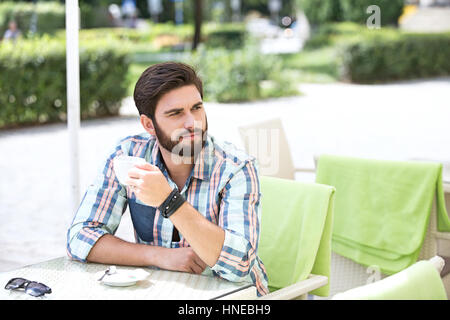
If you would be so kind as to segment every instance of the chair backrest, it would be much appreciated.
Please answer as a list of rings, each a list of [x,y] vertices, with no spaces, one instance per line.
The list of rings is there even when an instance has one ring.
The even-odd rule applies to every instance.
[[[333,300],[447,300],[447,295],[441,278],[439,274],[442,268],[443,259],[437,256],[429,260],[422,260],[395,274],[373,283],[351,289],[333,296]]]
[[[438,254],[436,228],[438,212],[442,211],[442,205],[438,205],[433,194],[435,189],[438,170],[427,164],[396,162],[379,164],[367,159],[339,159],[339,157],[321,156],[319,163],[316,182],[332,185],[336,187],[336,197],[335,218],[335,226],[344,226],[352,232],[356,230],[365,230],[363,234],[369,237],[367,243],[372,243],[377,245],[368,247],[359,246],[357,242],[350,242],[338,237],[343,232],[333,230],[333,239],[332,266],[330,284],[330,291],[331,295],[359,286],[399,271],[409,266],[419,259],[428,259]],[[385,207],[378,207],[375,214],[366,219],[383,216],[383,220],[364,223],[358,216],[373,207],[374,204],[380,204]],[[417,244],[404,254],[393,246],[390,251],[386,251],[386,245],[392,242],[392,237],[396,237],[394,244],[399,245],[406,242],[409,246],[415,242]],[[380,266],[386,266],[386,259],[396,259],[389,263],[389,268],[397,268],[386,273]],[[405,185],[404,177],[408,177],[416,174],[416,184],[412,181]],[[350,211],[351,223],[342,224],[343,215],[348,215]],[[363,253],[349,252],[350,248],[366,248]],[[369,226],[379,225],[382,221],[382,227],[375,230],[368,230]],[[387,179],[386,187],[381,188],[380,184]],[[412,227],[420,225],[420,230],[412,231]],[[352,224],[358,218],[361,222],[356,226]],[[397,224],[391,219],[398,215]],[[366,188],[358,183],[366,181]],[[383,236],[390,227],[393,231],[387,232],[388,236]],[[422,208],[417,211],[418,205]],[[401,250],[406,248],[403,244]],[[343,201],[348,202],[343,206]],[[362,163],[366,168],[361,167]],[[367,254],[371,255],[370,259]]]
[[[332,219],[334,196],[334,188],[325,185],[261,176],[260,181],[262,197],[261,202],[261,228],[258,252],[265,266],[269,281],[269,287],[271,291],[285,287],[305,279],[312,273],[329,277],[330,269]],[[316,290],[315,294],[322,296],[328,296],[328,286]]]
[[[289,146],[282,124],[281,119],[277,118],[269,120],[257,122],[243,126],[238,128],[244,147],[248,154],[255,157],[258,161],[260,174],[265,176],[269,176],[287,179],[295,179],[295,170]]]

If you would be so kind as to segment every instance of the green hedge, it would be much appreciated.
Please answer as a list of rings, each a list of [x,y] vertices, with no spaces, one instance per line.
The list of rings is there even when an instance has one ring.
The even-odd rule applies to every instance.
[[[80,39],[92,40],[101,39],[105,37],[111,38],[122,41],[128,41],[134,43],[145,43],[149,44],[159,36],[166,35],[173,35],[178,37],[183,40],[191,38],[195,29],[190,25],[182,25],[178,26],[171,23],[160,23],[158,24],[150,24],[150,29],[148,30],[133,29],[127,28],[99,28],[83,30],[80,30]]]
[[[313,49],[328,46],[340,46],[380,35],[384,37],[384,38],[396,36],[400,32],[397,28],[389,27],[384,27],[380,29],[370,29],[363,25],[352,22],[340,22],[338,23],[327,23],[320,25],[308,40],[305,45],[305,49]]]
[[[33,14],[36,10],[37,18],[37,34],[52,33],[57,30],[65,27],[65,6],[57,2],[37,2],[36,7],[33,3],[23,2],[14,2],[4,2],[0,3],[0,36],[1,38],[8,27],[9,21],[13,19],[18,23],[18,27],[22,32],[25,37],[30,30]]]
[[[80,30],[80,39],[95,41],[98,39],[108,38],[121,41],[124,41],[133,46],[142,46],[143,49],[151,50],[158,38],[164,36],[172,36],[178,38],[180,42],[191,42],[193,37],[194,31],[193,25],[175,25],[172,23],[157,23],[159,24],[150,23],[150,30],[144,30],[125,28],[100,28]],[[239,23],[231,24],[222,24],[218,25],[214,23],[204,23],[202,30],[202,39],[208,47],[242,48],[248,35],[244,24]],[[64,36],[64,30],[58,31],[58,36]]]
[[[352,22],[356,22],[364,25],[371,14],[366,12],[367,8],[372,5],[376,5],[380,7],[380,12],[381,26],[392,25],[397,25],[399,17],[401,16],[404,4],[404,0],[296,0],[298,8],[302,9],[307,17],[311,24],[316,25],[328,22],[336,22],[341,21]]]
[[[219,30],[215,30],[208,33],[206,41],[206,46],[212,48],[216,48],[221,47],[233,50],[235,49],[239,49],[244,47],[247,36],[247,32],[244,25],[240,27],[223,28]]]
[[[200,46],[187,62],[195,67],[204,83],[204,92],[205,100],[221,102],[227,102],[248,101],[272,97],[276,97],[299,94],[295,81],[292,81],[291,77],[282,70],[282,61],[273,56],[260,54],[256,45],[250,44],[239,50],[230,51],[223,48],[206,50],[204,46]]]
[[[38,39],[17,41],[15,45],[9,42],[0,45],[0,128],[11,127],[24,124],[31,124],[61,121],[66,120],[66,64],[65,41],[43,37]],[[82,119],[99,116],[114,115],[118,113],[121,100],[126,96],[128,84],[126,78],[127,71],[130,64],[127,51],[123,48],[122,44],[105,41],[98,41],[94,43],[80,43],[80,73],[81,115]]]
[[[8,22],[13,19],[17,21],[18,25],[25,37],[30,30],[33,15],[35,11],[37,15],[37,33],[41,35],[47,33],[52,34],[59,29],[64,29],[65,25],[65,5],[56,1],[38,1],[35,5],[29,2],[13,1],[0,2],[0,36],[1,38],[8,27]],[[109,17],[109,14],[106,6],[94,6],[80,2],[81,28],[113,27],[112,22]]]
[[[450,33],[432,34],[423,34],[401,33],[383,35],[379,32],[376,36],[370,37],[344,46],[341,51],[342,63],[342,76],[344,80],[360,83],[372,83],[389,81],[450,75]]]

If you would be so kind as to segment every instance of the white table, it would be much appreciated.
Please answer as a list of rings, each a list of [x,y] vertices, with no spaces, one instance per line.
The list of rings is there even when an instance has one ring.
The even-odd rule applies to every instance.
[[[111,299],[124,300],[201,300],[212,299],[222,296],[222,299],[253,299],[257,297],[255,286],[245,283],[234,283],[216,277],[163,270],[158,270],[151,268],[141,268],[150,273],[146,279],[139,281],[134,285],[127,287],[111,287],[97,281],[99,271],[104,271],[108,266],[103,264],[91,263],[82,263],[62,257],[10,271],[0,273],[0,299],[32,299],[83,300],[107,300]],[[13,277],[21,277],[33,281],[44,283],[52,289],[52,293],[41,297],[33,297],[23,292],[23,290],[17,291],[4,289],[7,282]],[[125,270],[136,269],[135,267],[117,266],[118,270]]]

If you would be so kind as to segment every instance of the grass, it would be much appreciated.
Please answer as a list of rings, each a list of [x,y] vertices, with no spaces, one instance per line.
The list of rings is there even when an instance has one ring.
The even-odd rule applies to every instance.
[[[305,50],[301,52],[293,54],[287,54],[279,55],[282,60],[283,65],[283,69],[295,72],[295,77],[298,82],[319,83],[327,83],[339,81],[339,73],[338,71],[339,65],[335,47],[329,46],[320,48]]]

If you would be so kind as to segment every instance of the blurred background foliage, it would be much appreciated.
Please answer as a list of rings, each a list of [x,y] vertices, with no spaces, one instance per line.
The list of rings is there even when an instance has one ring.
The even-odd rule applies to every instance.
[[[366,9],[370,6],[377,5],[382,13],[381,18],[381,26],[394,25],[398,25],[398,18],[401,16],[405,2],[404,0],[296,0],[297,6],[303,10],[308,18],[309,22],[313,25],[317,25],[325,23],[345,21],[346,22],[354,22],[360,24],[365,24],[368,16]]]
[[[65,38],[44,36],[14,43],[9,42],[2,44],[0,52],[0,127],[7,128],[27,124],[35,124],[62,121],[66,121],[66,59]],[[127,95],[128,85],[128,79],[123,76],[127,73],[130,64],[129,53],[120,42],[115,42],[107,40],[100,40],[93,42],[80,40],[80,73],[81,119],[106,116],[117,115],[120,107],[121,100]]]
[[[192,50],[194,23],[193,0],[184,0],[184,24],[175,24],[173,2],[163,0],[164,9],[155,24],[150,18],[146,0],[137,0],[138,18],[145,23],[145,28],[116,27],[107,8],[112,4],[121,5],[121,0],[80,0],[81,20],[80,41],[81,97],[83,119],[117,114],[122,100],[133,93],[135,83],[143,71],[152,64],[169,60],[183,61],[195,65],[205,83],[205,101],[235,102],[301,94],[298,89],[302,82],[322,82],[347,81],[357,83],[377,83],[417,78],[450,75],[450,33],[416,34],[401,30],[397,24],[405,11],[404,0],[284,0],[278,17],[288,16],[292,22],[287,24],[271,21],[271,25],[282,32],[294,27],[300,11],[304,12],[310,24],[310,36],[300,51],[292,53],[262,53],[260,49],[262,38],[249,32],[248,21],[260,18],[271,19],[266,0],[242,0],[240,20],[234,20],[229,0],[203,0],[203,21],[199,48]],[[0,1],[0,37],[4,33],[12,19],[17,21],[24,37],[15,43],[0,42],[0,129],[17,125],[64,121],[66,109],[65,82],[65,16],[64,1]],[[369,29],[366,25],[368,6],[376,4],[381,8],[381,29]]]

